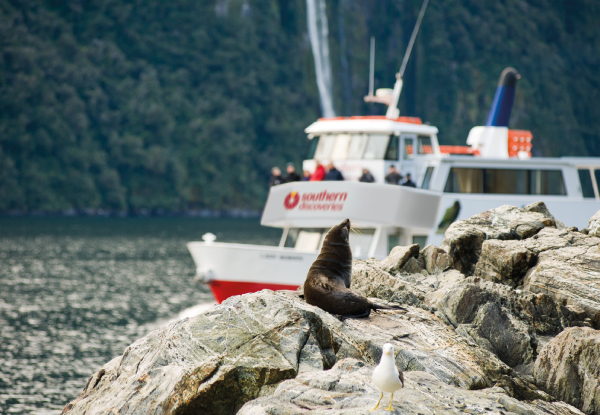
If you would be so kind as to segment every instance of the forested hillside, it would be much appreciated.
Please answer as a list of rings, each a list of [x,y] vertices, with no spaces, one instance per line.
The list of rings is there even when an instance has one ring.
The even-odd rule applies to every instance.
[[[308,144],[302,130],[321,114],[306,21],[305,0],[134,1],[130,0],[4,0],[0,7],[0,212],[101,208],[113,211],[182,211],[192,209],[261,209],[266,197],[269,168],[290,161],[301,162]],[[463,144],[470,127],[484,123],[502,68],[513,65],[521,73],[511,126],[532,130],[538,155],[600,155],[600,4],[597,0],[528,1],[431,0],[407,70],[400,109],[403,115],[416,115],[438,127],[442,144]],[[369,36],[377,38],[376,87],[391,87],[422,1],[418,0],[327,0],[335,111],[340,115],[384,113],[385,107],[363,104],[368,85]]]

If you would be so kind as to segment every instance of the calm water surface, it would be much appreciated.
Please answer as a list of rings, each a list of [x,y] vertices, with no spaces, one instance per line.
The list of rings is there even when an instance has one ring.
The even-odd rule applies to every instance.
[[[206,232],[215,232],[218,241],[277,245],[280,235],[280,230],[261,227],[256,219],[118,218],[0,218],[0,414],[59,414],[64,406],[81,392],[89,376],[112,358],[122,354],[126,346],[194,306],[214,301],[207,288],[193,282],[195,267],[184,243],[199,239]]]

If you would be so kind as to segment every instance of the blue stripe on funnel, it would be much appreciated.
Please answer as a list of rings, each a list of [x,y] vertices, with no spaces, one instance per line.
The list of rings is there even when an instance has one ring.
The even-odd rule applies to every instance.
[[[486,126],[499,126],[508,127],[508,125],[514,101],[515,93],[515,86],[498,86],[491,109],[486,122]]]

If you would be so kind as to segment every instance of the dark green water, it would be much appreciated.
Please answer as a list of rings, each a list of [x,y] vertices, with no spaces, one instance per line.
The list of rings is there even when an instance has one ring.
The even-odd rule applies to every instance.
[[[280,235],[280,230],[261,227],[256,219],[122,218],[0,218],[0,414],[59,414],[64,406],[81,392],[89,376],[112,358],[122,354],[127,345],[172,319],[185,310],[196,305],[214,301],[206,287],[193,282],[195,266],[185,246],[186,242],[199,239],[208,231],[215,233],[218,241],[277,245]]]

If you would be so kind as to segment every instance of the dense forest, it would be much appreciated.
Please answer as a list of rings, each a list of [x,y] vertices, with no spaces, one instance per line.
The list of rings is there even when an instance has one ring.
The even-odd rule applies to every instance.
[[[307,32],[305,0],[168,0],[5,0],[0,3],[0,213],[100,209],[116,212],[177,212],[202,209],[221,210],[260,210],[265,201],[270,167],[290,161],[300,164],[308,145],[303,129],[321,115],[313,59]],[[513,65],[521,74],[510,126],[532,130],[537,155],[600,155],[600,3],[596,0],[504,0],[488,2],[477,0],[431,0],[406,73],[400,108],[402,115],[415,115],[438,127],[442,144],[463,144],[471,126],[484,124],[502,68]],[[335,108],[337,115],[382,114],[386,108],[363,103],[368,87],[369,37],[376,37],[375,87],[392,87],[422,1],[418,0],[326,0]]]

